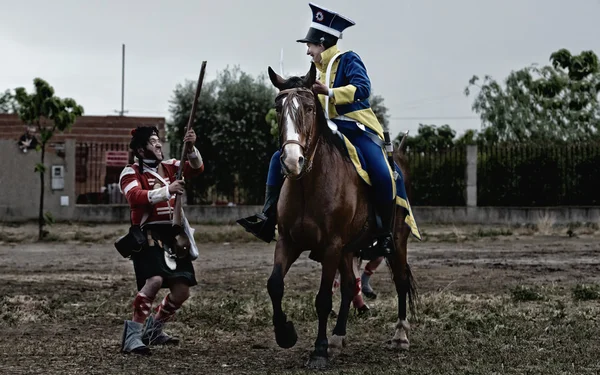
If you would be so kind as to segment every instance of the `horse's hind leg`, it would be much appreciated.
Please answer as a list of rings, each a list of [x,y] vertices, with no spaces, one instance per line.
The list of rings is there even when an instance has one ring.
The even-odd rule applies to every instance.
[[[410,328],[407,318],[407,297],[412,314],[414,314],[414,301],[416,297],[416,290],[410,268],[407,261],[407,244],[410,233],[410,228],[402,221],[397,227],[395,234],[396,251],[389,257],[389,264],[392,270],[395,285],[398,296],[398,319],[395,329],[395,333],[390,342],[390,346],[395,349],[409,350],[409,341],[408,336]]]
[[[297,260],[301,252],[286,244],[284,239],[280,238],[276,245],[273,269],[267,283],[267,287],[273,306],[273,322],[277,344],[283,348],[291,348],[297,343],[297,334],[292,322],[287,320],[286,316],[282,309],[282,302],[284,291],[284,278],[292,264]]]
[[[322,369],[327,366],[328,358],[328,350],[327,327],[328,317],[332,308],[332,296],[331,289],[340,260],[340,253],[330,246],[325,252],[325,256],[322,262],[322,271],[320,287],[315,300],[315,305],[318,317],[318,332],[315,344],[315,350],[311,352],[309,360],[306,365],[311,368]]]
[[[345,340],[347,323],[351,302],[354,297],[357,293],[356,286],[356,276],[353,269],[356,267],[357,258],[354,258],[353,254],[349,253],[350,254],[344,254],[340,263],[339,271],[340,271],[340,278],[341,302],[336,324],[333,330],[333,334],[328,343],[328,353],[330,354],[339,353],[345,344]]]

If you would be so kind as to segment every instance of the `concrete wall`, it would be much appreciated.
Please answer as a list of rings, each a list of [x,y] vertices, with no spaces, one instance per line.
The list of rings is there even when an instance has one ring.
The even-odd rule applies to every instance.
[[[413,207],[413,212],[418,224],[432,223],[477,224],[535,224],[542,220],[549,220],[557,224],[565,224],[573,222],[587,223],[586,222],[600,223],[600,207],[549,207],[545,208],[513,207]],[[261,210],[263,206],[185,206],[184,210],[189,221],[193,223],[206,224],[234,224],[236,220],[242,217],[249,216]],[[124,205],[77,205],[74,210],[73,221],[80,221],[106,223],[111,222],[120,222],[125,223],[129,221],[129,214],[128,207]]]
[[[600,207],[488,207],[414,207],[413,209],[417,224],[422,223],[445,223],[468,224],[536,224],[543,220],[548,220],[553,223],[558,224],[565,224],[578,222],[583,223],[600,223]]]
[[[41,153],[34,150],[23,153],[18,147],[16,141],[8,140],[0,140],[0,156],[3,163],[0,179],[0,186],[2,186],[2,194],[0,194],[0,214],[3,221],[20,221],[30,219],[36,219],[38,215],[40,195],[40,174],[35,172],[35,165],[40,162]],[[44,212],[49,211],[57,220],[69,220],[73,215],[74,210],[75,140],[66,140],[64,144],[64,153],[53,149],[47,150],[45,157],[46,168],[45,181]],[[52,189],[52,166],[62,166],[64,170],[64,188],[57,190]],[[65,205],[61,205],[61,197],[67,200]]]

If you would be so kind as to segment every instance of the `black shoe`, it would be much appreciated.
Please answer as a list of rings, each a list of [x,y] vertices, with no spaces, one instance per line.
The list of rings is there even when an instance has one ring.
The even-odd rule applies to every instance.
[[[235,221],[247,230],[246,231],[254,235],[258,238],[268,243],[269,243],[275,239],[275,227],[276,221],[267,216],[261,213],[255,215]]]
[[[255,215],[237,220],[236,222],[246,229],[250,233],[262,240],[269,243],[275,239],[276,213],[276,209],[281,187],[278,186],[266,185],[265,202],[262,212]]]
[[[377,294],[374,291],[370,290],[368,291],[362,290],[363,295],[368,299],[373,300],[375,300],[377,298]]]
[[[394,242],[391,233],[386,233],[378,238],[377,241],[377,245],[374,246],[379,249],[378,253],[382,256],[386,256],[386,257],[392,254],[395,250]]]

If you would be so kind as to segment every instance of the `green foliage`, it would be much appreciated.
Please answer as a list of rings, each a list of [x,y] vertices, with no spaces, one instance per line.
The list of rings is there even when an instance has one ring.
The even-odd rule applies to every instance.
[[[562,49],[550,55],[551,66],[539,67],[535,64],[510,73],[505,82],[505,87],[486,74],[481,85],[479,76],[473,76],[465,90],[465,95],[470,96],[473,86],[480,89],[474,100],[472,109],[481,116],[483,129],[489,129],[499,141],[521,142],[532,141],[540,142],[555,141],[581,141],[597,137],[600,126],[600,105],[598,101],[598,93],[600,89],[600,67],[597,56],[591,51],[584,51],[577,55],[572,55],[567,49]]]
[[[579,301],[600,300],[600,287],[597,285],[593,285],[577,284],[572,291],[573,299]]]
[[[277,148],[277,141],[272,132],[272,124],[266,117],[274,105],[275,90],[265,76],[254,78],[235,67],[221,72],[215,80],[204,84],[196,115],[194,129],[198,135],[197,145],[205,163],[205,173],[193,181],[188,190],[188,203],[209,203],[208,188],[214,185],[218,191],[229,196],[236,194],[243,194],[249,202],[261,202],[264,198],[264,187],[270,158]],[[167,127],[172,149],[178,159],[183,137],[183,130],[187,124],[195,89],[195,82],[188,82],[182,85],[178,85],[174,91],[170,111],[174,120]],[[244,191],[235,191],[236,186],[244,187]]]
[[[75,100],[68,98],[62,99],[54,95],[54,88],[41,78],[34,78],[34,85],[35,91],[29,95],[24,87],[15,88],[15,98],[18,104],[18,115],[23,122],[29,125],[36,125],[40,134],[40,142],[43,148],[46,143],[51,139],[56,130],[62,132],[70,129],[74,123],[77,117],[83,115],[83,107],[77,104]],[[50,120],[50,125],[45,121]]]
[[[389,131],[389,117],[387,108],[384,104],[384,98],[379,95],[372,95],[369,99],[370,104],[371,108],[385,131]]]
[[[17,113],[19,106],[14,94],[10,90],[6,90],[5,92],[0,95],[0,113],[6,113],[10,114]]]
[[[55,220],[51,212],[47,211],[44,214],[44,220],[45,224],[51,225],[55,223]]]
[[[279,133],[277,119],[277,114],[275,108],[271,108],[265,117],[265,121],[266,121],[268,125],[269,123],[271,128],[270,132],[276,141],[278,141],[279,137]]]
[[[540,301],[545,299],[538,289],[530,286],[518,285],[511,290],[512,299],[516,302],[521,302]]]
[[[34,170],[36,172],[41,173],[45,173],[46,171],[46,166],[42,163],[36,163]]]
[[[35,150],[41,152],[40,161],[35,167],[35,172],[40,174],[40,197],[38,221],[39,225],[39,230],[38,239],[40,240],[48,233],[43,230],[44,225],[53,222],[51,214],[43,212],[44,202],[45,176],[46,167],[44,163],[45,157],[46,146],[56,131],[63,132],[71,129],[77,117],[83,115],[84,110],[82,106],[78,105],[76,101],[70,98],[60,98],[54,95],[54,88],[41,78],[34,78],[34,92],[30,94],[22,87],[16,88],[14,98],[17,104],[14,108],[18,109],[17,113],[22,121],[28,125],[35,125],[40,135],[39,143]]]
[[[438,127],[435,125],[431,125],[419,124],[418,134],[414,136],[408,136],[406,140],[406,150],[411,151],[439,151],[451,148],[454,144],[454,139],[456,132],[449,125],[445,125]],[[403,136],[402,132],[396,137],[396,142],[400,142]]]

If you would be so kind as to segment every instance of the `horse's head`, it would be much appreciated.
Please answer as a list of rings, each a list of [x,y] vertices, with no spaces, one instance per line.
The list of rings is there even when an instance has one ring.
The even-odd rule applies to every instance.
[[[297,179],[310,170],[318,141],[318,137],[316,133],[318,107],[318,100],[312,90],[312,86],[316,80],[316,68],[312,62],[309,73],[302,77],[292,77],[285,79],[278,75],[269,66],[268,70],[271,83],[280,90],[275,100],[281,147],[281,154],[280,161],[286,177]]]

